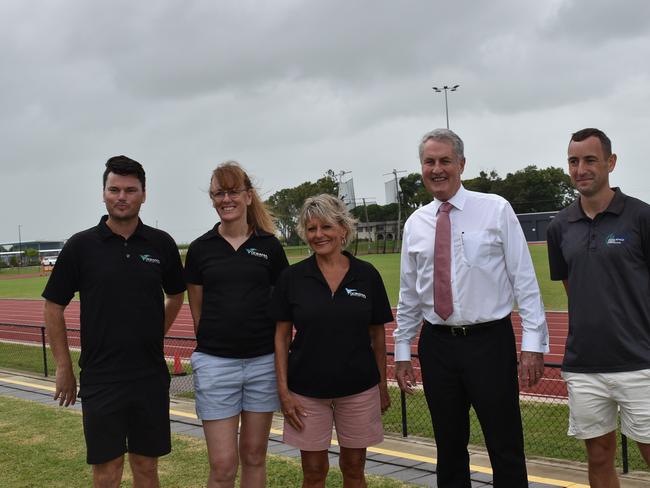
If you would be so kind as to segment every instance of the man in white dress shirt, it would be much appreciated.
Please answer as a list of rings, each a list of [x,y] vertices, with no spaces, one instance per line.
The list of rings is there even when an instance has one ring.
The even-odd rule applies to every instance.
[[[419,148],[423,183],[435,198],[431,203],[415,211],[405,223],[401,259],[400,294],[395,335],[396,376],[401,389],[411,393],[416,382],[411,362],[411,343],[423,323],[418,348],[424,390],[432,419],[437,449],[437,475],[439,488],[470,488],[468,442],[470,405],[474,407],[483,431],[493,470],[495,488],[515,488],[528,486],[518,394],[516,345],[510,317],[514,302],[518,305],[523,327],[519,380],[523,388],[539,383],[543,373],[543,353],[548,351],[548,332],[538,284],[524,235],[514,211],[506,200],[496,195],[467,191],[460,182],[465,163],[463,142],[453,131],[437,129],[424,135]]]

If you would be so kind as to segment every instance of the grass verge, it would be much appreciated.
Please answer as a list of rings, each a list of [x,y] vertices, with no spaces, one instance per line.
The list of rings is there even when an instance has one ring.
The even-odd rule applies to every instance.
[[[40,486],[74,488],[92,486],[91,469],[85,462],[85,445],[82,430],[81,416],[75,412],[41,405],[27,401],[0,396],[0,486],[27,487]],[[173,450],[171,454],[161,458],[159,468],[161,485],[172,487],[204,487],[208,475],[207,452],[204,440],[182,435],[173,435],[172,442]],[[300,486],[302,477],[299,463],[292,459],[269,455],[267,466],[268,470],[268,486]],[[392,488],[413,486],[385,478],[369,477],[368,486],[378,488]],[[331,467],[327,487],[342,487],[342,479],[339,470]],[[131,486],[132,478],[127,464],[121,486]]]

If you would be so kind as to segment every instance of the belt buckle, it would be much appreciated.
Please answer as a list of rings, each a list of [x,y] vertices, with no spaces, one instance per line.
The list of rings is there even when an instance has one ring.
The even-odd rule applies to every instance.
[[[468,334],[468,328],[465,326],[453,326],[455,327],[451,327],[451,332],[452,336],[467,336]]]

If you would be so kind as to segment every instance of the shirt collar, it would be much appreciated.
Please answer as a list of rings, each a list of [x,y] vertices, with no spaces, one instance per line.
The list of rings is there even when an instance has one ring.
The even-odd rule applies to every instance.
[[[108,215],[103,215],[100,220],[97,226],[97,229],[101,238],[105,240],[117,235],[107,226]],[[140,218],[138,218],[138,224],[134,232],[131,237],[135,236],[141,237],[147,239],[151,239],[151,232],[149,228],[143,224]]]
[[[612,189],[615,193],[607,208],[601,213],[610,213],[616,215],[620,215],[624,209],[625,201],[627,197],[620,189],[619,187],[613,187]],[[567,207],[568,219],[569,222],[576,222],[584,219],[587,220],[591,220],[584,212],[580,204],[580,197]]]
[[[468,191],[461,185],[457,191],[448,201],[455,209],[462,210],[466,201]],[[440,207],[444,202],[435,198],[433,199],[434,206],[434,215],[437,215],[438,211]]]
[[[316,259],[316,253],[312,253],[308,259],[308,265],[305,270],[305,276],[311,276],[323,281],[323,275],[318,266]],[[342,250],[342,254],[348,258],[350,266],[349,270],[347,274],[348,278],[344,277],[344,281],[346,282],[357,276],[357,272],[359,268],[358,261],[352,254],[345,250]]]
[[[217,222],[214,227],[203,235],[198,238],[198,240],[209,240],[214,238],[223,239],[223,237],[219,234],[218,229],[220,222]],[[264,230],[255,228],[251,235],[257,237],[267,237],[274,235]]]

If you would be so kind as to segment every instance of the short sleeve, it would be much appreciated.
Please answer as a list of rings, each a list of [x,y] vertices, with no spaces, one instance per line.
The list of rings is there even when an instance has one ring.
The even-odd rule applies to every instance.
[[[42,295],[47,300],[66,307],[79,289],[79,256],[77,250],[77,240],[73,237],[64,245],[59,255]]]
[[[377,325],[392,322],[394,318],[390,304],[384,284],[380,274],[374,267],[372,267],[373,285],[373,296],[371,325]]]
[[[286,267],[281,273],[276,282],[269,305],[269,314],[272,319],[276,321],[293,321],[293,313],[290,298],[290,289],[291,267]]]
[[[191,243],[188,249],[186,256],[184,272],[184,276],[186,283],[194,284],[199,285],[203,285],[203,280],[201,271],[198,265],[198,253],[196,241]]]
[[[271,274],[270,278],[271,284],[275,285],[276,282],[283,270],[287,268],[289,265],[284,249],[281,244],[277,238],[273,237],[273,249],[271,267]]]
[[[184,279],[182,263],[177,245],[171,236],[166,235],[167,255],[167,261],[162,280],[163,291],[168,295],[175,295],[184,292],[186,288]]]
[[[562,254],[561,239],[561,230],[559,225],[554,221],[549,226],[547,230],[547,248],[549,263],[550,274],[551,280],[557,281],[568,279],[568,266]]]

